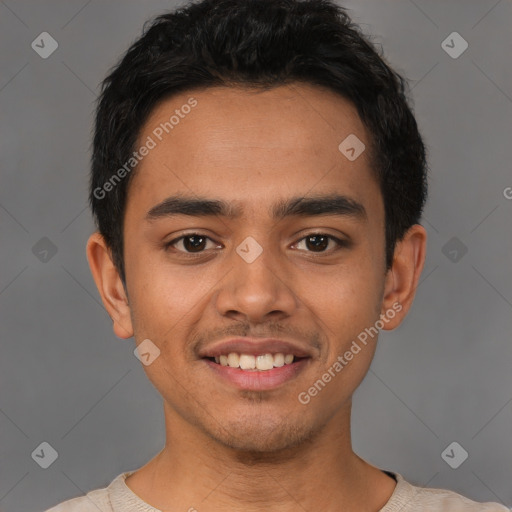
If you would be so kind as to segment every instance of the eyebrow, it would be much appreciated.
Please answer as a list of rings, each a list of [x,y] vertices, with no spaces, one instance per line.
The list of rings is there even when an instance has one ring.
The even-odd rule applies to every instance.
[[[280,200],[269,209],[273,220],[281,220],[288,217],[298,216],[302,217],[328,215],[353,217],[359,220],[367,220],[367,211],[361,203],[349,197],[337,194],[302,197],[293,197],[286,200]],[[179,215],[184,215],[196,217],[215,216],[220,216],[230,219],[239,218],[242,214],[241,207],[222,200],[188,196],[170,196],[149,210],[146,215],[146,220],[150,222],[163,218],[167,218]]]

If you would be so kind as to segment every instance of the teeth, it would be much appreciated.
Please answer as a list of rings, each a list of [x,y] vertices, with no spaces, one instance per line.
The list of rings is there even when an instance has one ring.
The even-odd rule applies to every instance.
[[[239,363],[240,357],[237,353],[230,353],[227,358],[227,360],[228,366],[236,368],[239,367]]]
[[[285,358],[284,354],[280,353],[276,354],[275,354],[273,358],[274,359],[273,364],[274,367],[280,367],[284,366],[285,362]]]
[[[222,355],[215,357],[215,362],[223,366],[228,366],[234,368],[239,368],[243,370],[248,370],[265,371],[284,366],[286,364],[291,364],[295,357],[291,354],[282,354],[284,353],[258,355],[230,353],[227,355]]]
[[[256,365],[255,356],[251,355],[243,354],[241,354],[239,360],[239,365],[241,369],[246,370],[251,369],[255,369]]]
[[[265,355],[260,355],[256,357],[256,361],[255,365],[258,370],[269,370],[273,368],[273,363],[274,357],[270,354],[263,354]]]

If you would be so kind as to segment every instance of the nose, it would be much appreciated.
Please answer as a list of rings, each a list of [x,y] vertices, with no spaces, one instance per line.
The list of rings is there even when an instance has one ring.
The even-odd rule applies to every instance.
[[[256,324],[266,322],[270,320],[278,321],[293,315],[298,305],[298,301],[293,291],[292,281],[290,271],[286,271],[283,262],[279,261],[280,256],[276,252],[265,248],[262,243],[263,250],[255,260],[245,259],[234,250],[230,263],[232,269],[221,282],[221,287],[216,296],[216,308],[220,315]]]

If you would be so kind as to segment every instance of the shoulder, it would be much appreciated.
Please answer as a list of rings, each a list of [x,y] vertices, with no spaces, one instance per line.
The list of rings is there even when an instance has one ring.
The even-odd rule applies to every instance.
[[[406,481],[400,474],[394,473],[397,478],[397,485],[395,491],[387,505],[380,512],[415,512],[418,510],[427,510],[433,512],[510,512],[510,509],[498,503],[492,502],[488,502],[482,503],[473,501],[468,498],[455,492],[446,489],[428,488],[415,486]]]
[[[45,511],[46,512],[113,512],[108,495],[108,489],[98,489],[88,493],[86,496],[71,499],[61,503]]]
[[[511,510],[497,502],[488,502],[482,503],[471,500],[466,497],[455,492],[443,489],[421,489],[421,505],[436,507],[441,512],[455,512],[459,511],[470,512],[508,512]]]

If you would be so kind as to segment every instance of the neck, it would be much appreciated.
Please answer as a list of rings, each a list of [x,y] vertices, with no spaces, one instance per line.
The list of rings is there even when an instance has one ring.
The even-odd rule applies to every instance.
[[[360,458],[352,451],[350,431],[350,404],[346,405],[325,427],[299,446],[289,447],[278,452],[251,452],[236,450],[221,444],[186,422],[166,406],[166,444],[164,449],[150,462],[126,479],[127,485],[142,499],[157,509],[174,510],[243,511],[294,512],[298,509],[333,511],[377,511],[385,505],[395,486],[394,480]]]

